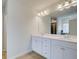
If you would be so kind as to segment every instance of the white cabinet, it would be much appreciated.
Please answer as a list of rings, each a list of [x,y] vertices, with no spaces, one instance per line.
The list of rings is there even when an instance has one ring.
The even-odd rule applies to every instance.
[[[69,48],[67,47],[57,46],[53,46],[52,49],[51,55],[51,59],[53,58],[54,59],[77,59],[77,53],[76,49]]]
[[[32,39],[32,50],[45,57],[48,59],[77,59],[77,44],[75,43],[63,41],[59,40],[51,39],[43,37],[37,36],[33,36]]]
[[[45,57],[48,59],[50,59],[50,40],[46,38],[36,37],[32,37],[32,50]]]
[[[51,43],[51,59],[77,59],[77,52],[76,47],[77,49],[76,44],[72,43],[71,43],[60,41],[52,40]],[[74,47],[75,47],[75,48],[74,49]]]
[[[64,59],[77,59],[77,50],[75,49],[65,47],[64,50]]]
[[[50,59],[50,40],[46,38],[42,38],[42,55],[48,59]]]
[[[41,37],[32,37],[32,50],[40,54],[42,53],[41,49],[42,51],[42,42],[40,41],[42,41]]]
[[[54,44],[51,48],[51,59],[63,59],[63,47],[59,46],[54,46]]]

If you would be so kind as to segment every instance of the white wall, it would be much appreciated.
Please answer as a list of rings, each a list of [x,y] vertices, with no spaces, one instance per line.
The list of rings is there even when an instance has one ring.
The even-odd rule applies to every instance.
[[[51,25],[50,27],[51,22],[50,24],[51,20],[50,22],[50,17],[48,16],[44,17],[34,17],[36,18],[32,20],[32,26],[30,27],[33,27],[32,30],[33,28],[32,33],[50,33],[51,30],[50,29]]]
[[[73,19],[75,20],[70,20],[69,23],[69,31],[70,35],[77,35],[77,19]]]
[[[7,19],[6,17],[7,23],[7,55],[8,55],[7,59],[10,59],[16,56],[26,52],[26,53],[30,51],[31,51],[31,37],[30,37],[32,33],[38,33],[38,31],[40,32],[43,33],[49,32],[50,27],[48,30],[48,28],[50,24],[47,22],[49,22],[48,18],[49,20],[48,16],[46,19],[45,17],[45,20],[41,18],[39,21],[41,21],[39,23],[39,27],[38,26],[36,21],[37,19],[35,13],[34,15],[32,9],[30,9],[29,4],[28,2],[28,4],[23,1],[25,0],[8,0],[7,15]],[[38,30],[39,29],[38,28],[40,29]]]

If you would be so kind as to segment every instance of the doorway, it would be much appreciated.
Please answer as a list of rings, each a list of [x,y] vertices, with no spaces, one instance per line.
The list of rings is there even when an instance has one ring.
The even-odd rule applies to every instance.
[[[55,17],[51,18],[51,34],[57,34],[57,19],[58,18]]]

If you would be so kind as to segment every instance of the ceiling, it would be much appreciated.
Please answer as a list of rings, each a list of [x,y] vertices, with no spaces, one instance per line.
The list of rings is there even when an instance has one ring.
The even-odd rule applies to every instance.
[[[32,6],[32,7],[33,7],[37,10],[41,10],[57,2],[61,0],[32,0],[34,1],[30,1],[30,2]],[[33,4],[34,5],[32,5],[32,4]]]
[[[38,12],[44,10],[46,8],[50,9],[51,11],[54,11],[54,10],[56,7],[54,8],[54,5],[56,5],[57,3],[62,2],[63,0],[14,0],[14,1],[18,1],[18,3],[20,3],[22,5],[23,4],[24,7],[25,8],[27,9],[28,8],[28,10],[32,10],[36,12]],[[60,14],[63,15],[63,13],[66,13],[66,12],[68,13],[71,12],[72,13],[73,11],[76,11],[77,8],[76,7],[75,8],[72,8],[68,10],[65,10],[64,12],[61,13],[61,12],[59,12],[57,14],[55,14],[56,12],[51,13],[53,15],[54,13],[56,16],[57,14],[59,15]],[[5,4],[6,4],[7,0],[2,0],[3,2],[2,2],[3,3],[2,5],[3,5],[4,8],[5,8]],[[9,0],[8,0],[9,1]],[[13,1],[13,0],[12,0]],[[50,6],[51,6],[51,7]],[[49,8],[50,7],[50,8]]]
[[[61,0],[16,0],[19,2],[24,4],[24,5],[29,7],[30,8],[35,9],[33,10],[38,10],[38,11],[43,9],[51,5],[52,4],[56,3],[57,2]],[[7,1],[8,0],[2,0],[2,5],[4,6]]]

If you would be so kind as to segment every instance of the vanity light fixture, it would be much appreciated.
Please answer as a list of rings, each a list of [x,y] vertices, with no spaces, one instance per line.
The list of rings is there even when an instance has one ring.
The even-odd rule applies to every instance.
[[[69,2],[65,2],[64,7],[65,7],[69,6]]]
[[[57,10],[61,10],[60,11],[64,10],[63,5],[61,4],[59,4],[57,8]]]
[[[62,4],[60,4],[59,6],[58,4],[58,9],[61,9],[62,8]]]
[[[74,3],[78,3],[77,2],[76,0],[72,0],[72,4]]]
[[[44,14],[47,15],[49,14],[48,10],[44,10]]]
[[[44,12],[41,11],[41,12],[36,15],[40,16],[45,16]]]
[[[75,0],[71,0],[69,1],[65,1],[65,3],[61,4],[58,5],[57,10],[60,10],[61,12],[61,10],[70,8],[72,6],[76,6],[77,5],[77,1]]]
[[[41,14],[39,13],[36,15],[41,16]]]
[[[71,2],[72,6],[76,6],[77,5],[77,1],[76,0],[72,0],[72,4]]]
[[[39,13],[42,15],[40,16],[45,16],[44,12]]]
[[[70,2],[65,2],[64,7],[67,9],[71,7],[69,3]]]
[[[45,16],[49,14],[49,11],[47,10],[43,10],[45,11],[42,11],[36,15],[40,16]]]

